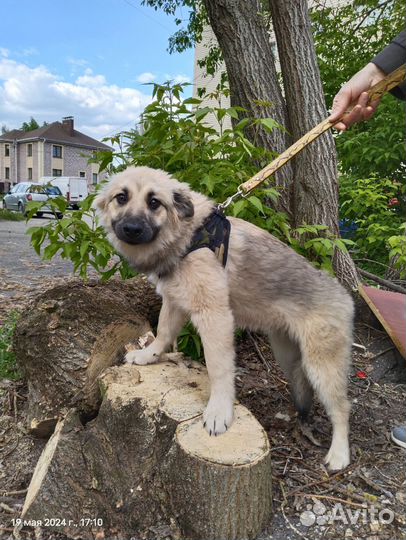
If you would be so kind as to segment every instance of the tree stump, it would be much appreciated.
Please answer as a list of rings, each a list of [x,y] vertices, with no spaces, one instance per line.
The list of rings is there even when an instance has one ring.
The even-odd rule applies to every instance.
[[[27,379],[29,388],[28,427],[33,435],[47,438],[52,434],[59,416],[70,407],[74,407],[82,414],[89,417],[97,413],[101,399],[99,388],[96,379],[104,369],[121,361],[123,357],[125,344],[146,333],[157,320],[161,303],[152,286],[144,278],[136,278],[125,282],[113,280],[107,284],[98,282],[86,284],[76,279],[46,291],[35,299],[32,305],[28,306],[17,323],[13,346],[19,366]]]
[[[201,414],[208,400],[209,386],[206,368],[195,362],[180,360],[145,366],[122,366],[109,368],[98,378],[103,398],[98,416],[84,425],[76,411],[72,408],[64,419],[60,420],[37,465],[27,495],[22,516],[26,520],[35,520],[47,530],[62,532],[73,538],[93,538],[97,533],[104,538],[140,537],[161,523],[166,523],[183,538],[212,540],[241,540],[254,538],[269,522],[271,511],[271,478],[269,442],[266,433],[249,411],[240,405],[235,406],[236,419],[228,432],[218,437],[210,437],[202,426]]]

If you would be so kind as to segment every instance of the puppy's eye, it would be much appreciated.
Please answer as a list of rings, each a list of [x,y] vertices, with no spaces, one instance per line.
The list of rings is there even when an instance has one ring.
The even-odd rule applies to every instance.
[[[151,210],[155,210],[161,206],[161,202],[157,199],[153,197],[154,198],[151,198],[148,204],[148,205]]]
[[[127,203],[128,201],[128,194],[124,192],[122,192],[116,195],[116,199],[119,205],[123,205]]]

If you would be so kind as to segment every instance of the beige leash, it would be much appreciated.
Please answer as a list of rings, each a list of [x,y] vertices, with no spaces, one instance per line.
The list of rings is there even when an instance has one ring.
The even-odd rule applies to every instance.
[[[321,122],[292,145],[268,165],[247,181],[243,183],[238,187],[238,191],[223,203],[219,205],[219,209],[224,209],[238,198],[247,195],[283,166],[296,155],[302,151],[307,146],[325,132],[344,119],[352,110],[356,103],[350,104],[350,109],[334,122],[331,122],[327,119]],[[381,81],[370,88],[368,92],[369,102],[379,99],[386,93],[404,81],[406,77],[406,63],[388,75]]]

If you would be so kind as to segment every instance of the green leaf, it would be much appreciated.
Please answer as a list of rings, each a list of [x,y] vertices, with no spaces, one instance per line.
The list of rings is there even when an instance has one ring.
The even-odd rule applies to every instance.
[[[80,246],[80,256],[83,258],[85,254],[88,250],[89,249],[90,241],[84,241]]]
[[[250,195],[247,199],[251,204],[261,212],[263,212],[263,207],[262,203],[259,198],[253,195],[251,197]]]

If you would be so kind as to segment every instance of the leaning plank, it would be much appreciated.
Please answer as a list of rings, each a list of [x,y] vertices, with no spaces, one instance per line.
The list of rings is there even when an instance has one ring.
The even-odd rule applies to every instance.
[[[73,409],[60,423],[45,448],[34,473],[23,510],[23,519],[42,520],[54,518],[52,530],[62,532],[71,537],[93,538],[98,532],[105,537],[137,537],[161,523],[166,523],[183,538],[198,539],[253,539],[269,522],[271,510],[271,480],[269,443],[265,432],[249,411],[239,404],[235,407],[236,419],[230,430],[220,437],[210,437],[202,426],[201,415],[208,397],[208,381],[206,369],[198,363],[181,360],[177,362],[170,361],[148,366],[123,366],[109,368],[100,378],[103,399],[97,418],[83,426]],[[64,520],[57,526],[55,518]]]

